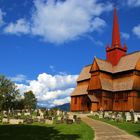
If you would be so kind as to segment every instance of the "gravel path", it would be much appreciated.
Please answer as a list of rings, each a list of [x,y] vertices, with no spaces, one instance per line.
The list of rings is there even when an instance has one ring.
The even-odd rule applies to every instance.
[[[94,120],[85,116],[81,116],[82,120],[91,127],[92,127],[93,131],[94,129],[95,135],[95,139],[93,140],[140,140],[140,139],[127,133],[124,131],[118,128],[108,124],[100,121]]]

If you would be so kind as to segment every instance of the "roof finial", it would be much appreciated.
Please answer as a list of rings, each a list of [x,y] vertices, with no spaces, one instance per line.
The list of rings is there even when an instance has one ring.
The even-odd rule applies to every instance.
[[[113,26],[112,39],[112,47],[115,47],[116,45],[116,41],[118,43],[118,47],[121,47],[120,36],[119,25],[118,21],[117,10],[115,6],[114,8],[114,17]]]

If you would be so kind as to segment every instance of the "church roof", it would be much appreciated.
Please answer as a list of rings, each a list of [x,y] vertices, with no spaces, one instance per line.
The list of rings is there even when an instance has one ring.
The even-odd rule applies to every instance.
[[[112,91],[113,91],[113,83],[111,79],[101,78],[100,77],[101,86],[103,90]]]
[[[100,70],[114,74],[115,73],[127,71],[132,70],[134,70],[138,61],[140,58],[140,51],[134,53],[132,53],[122,57],[119,62],[118,65],[114,66],[111,66],[113,65],[109,62],[108,61],[97,58],[95,58],[95,59]],[[90,71],[92,65],[87,65],[89,66],[85,66],[82,70],[77,80],[77,82],[79,82],[90,79],[91,76]]]
[[[82,95],[87,95],[88,94],[87,90],[88,86],[88,83],[86,84],[82,85],[84,84],[80,85],[78,83],[77,87],[76,87],[71,95],[71,96],[75,96],[79,95],[77,96]]]
[[[138,61],[140,58],[140,51],[134,53],[132,53],[122,57],[119,62],[116,66],[111,66],[113,65],[109,62],[101,59],[95,58],[100,70],[111,73],[116,73],[125,71],[134,70]]]
[[[130,77],[124,77],[126,78],[121,78],[115,79],[113,80],[104,78],[100,78],[101,84],[103,90],[111,91],[115,92],[116,91],[125,91],[132,90],[133,89],[134,79],[133,79]]]
[[[140,51],[137,51],[139,52],[132,53],[122,57],[119,62],[118,65],[113,67],[113,73],[122,72],[123,71],[134,70],[138,61],[140,58]]]
[[[122,57],[119,62],[117,66],[111,66],[113,65],[109,62],[101,59],[95,58],[95,59],[100,70],[111,73],[112,74],[119,73],[117,72],[122,72],[126,71],[133,70],[135,69],[138,61],[139,61],[140,57],[140,51],[138,52],[132,53]],[[100,78],[100,79],[102,90],[113,91],[111,92],[120,91],[126,91],[131,90],[133,89],[134,81],[135,80],[130,77],[125,77],[123,78],[119,77],[121,78],[111,80],[113,79]],[[87,80],[90,80],[91,76],[90,69],[91,69],[91,65],[88,65],[83,68],[77,80],[78,85],[77,86],[74,90],[71,96],[87,95],[88,93],[87,88],[88,90],[88,82],[87,82],[83,84],[78,84]],[[91,96],[90,98],[92,98]]]
[[[91,65],[88,65],[84,67],[81,72],[77,80],[77,84],[78,83],[76,87],[71,95],[72,96],[83,95],[87,95],[88,94],[87,90],[88,86],[88,82],[86,82],[82,83],[82,82],[90,79],[91,75],[90,73]],[[80,84],[81,83],[83,84]]]
[[[125,77],[127,78],[123,78],[115,79],[113,82],[113,91],[121,91],[132,90],[133,89],[134,79],[133,79],[130,77]]]
[[[91,65],[87,65],[89,66],[85,66],[82,70],[77,80],[77,82],[78,82],[90,79],[91,76],[90,71]]]
[[[95,58],[100,70],[112,73],[112,64],[106,61],[101,59]]]

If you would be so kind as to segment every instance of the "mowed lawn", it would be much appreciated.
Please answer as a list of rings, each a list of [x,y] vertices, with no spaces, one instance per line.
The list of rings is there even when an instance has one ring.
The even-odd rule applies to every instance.
[[[136,136],[140,138],[140,123],[134,124],[136,123],[128,122],[118,122],[104,119],[100,119],[97,117],[90,116],[91,118],[105,122],[115,126],[121,129],[126,131],[128,133]]]
[[[38,124],[30,125],[0,125],[0,140],[93,140],[93,135],[94,137],[93,131],[91,128],[82,122],[81,124],[60,124],[48,126],[49,125],[36,125]]]

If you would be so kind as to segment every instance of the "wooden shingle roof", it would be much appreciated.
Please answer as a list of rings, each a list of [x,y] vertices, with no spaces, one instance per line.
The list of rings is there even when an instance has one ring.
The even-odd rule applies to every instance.
[[[80,82],[81,81],[90,79],[91,75],[90,73],[91,65],[87,65],[89,66],[85,66],[82,70],[77,80],[77,82]]]
[[[127,90],[133,90],[134,79],[130,77],[124,77],[126,78],[121,78],[113,80],[113,91],[127,91],[125,90],[129,91]]]
[[[138,52],[137,52],[130,54],[127,55],[122,57],[119,62],[117,66],[111,66],[113,65],[109,62],[101,59],[95,58],[95,59],[100,70],[114,74],[115,73],[126,71],[130,70],[134,70],[138,61],[140,58],[140,51]],[[90,79],[91,76],[90,71],[92,65],[87,65],[89,66],[85,66],[82,70],[77,80],[77,82],[78,82]]]
[[[87,95],[88,94],[87,90],[88,86],[88,81],[86,84],[86,82],[83,84],[78,84],[80,81],[80,83],[86,80],[90,80],[91,75],[89,71],[90,71],[91,67],[91,65],[87,65],[89,66],[85,66],[82,70],[77,80],[77,85],[72,94],[70,95],[72,96],[83,95]]]
[[[119,62],[116,66],[111,66],[113,65],[109,62],[101,59],[95,58],[96,61],[98,65],[100,70],[111,73],[116,73],[130,70],[134,70],[138,61],[140,58],[140,51],[134,53],[132,53],[122,57]]]
[[[116,92],[117,91],[125,91],[132,90],[133,89],[134,79],[131,77],[124,77],[126,78],[121,78],[115,79],[113,80],[104,78],[100,78],[102,89],[104,90]]]
[[[138,52],[133,53],[122,57],[119,62],[117,66],[112,66],[112,64],[104,60],[96,58],[95,59],[100,70],[108,72],[114,74],[119,72],[130,71],[128,70],[133,70],[135,69],[138,62],[140,58],[140,51]],[[119,77],[121,78],[111,80],[113,79],[100,78],[101,86],[103,90],[112,91],[112,92],[121,91],[125,91],[132,90],[133,88],[134,83],[134,79],[130,77],[125,77],[123,78]],[[77,83],[80,83],[84,81],[90,80],[91,76],[90,70],[92,65],[88,65],[83,68],[77,80]],[[71,96],[86,95],[88,94],[87,90],[88,88],[88,82],[85,84],[77,84],[77,87],[76,87],[71,95]],[[92,97],[91,98],[92,100]]]
[[[95,58],[96,61],[98,65],[100,70],[105,71],[111,73],[112,73],[112,69],[113,71],[112,67],[113,68],[111,63],[110,63],[106,61],[101,59]]]
[[[77,87],[76,87],[71,95],[72,96],[76,96],[79,95],[77,96],[82,95],[87,95],[88,94],[87,90],[88,86],[88,82],[87,84],[81,85],[77,85]]]
[[[112,91],[113,91],[113,81],[111,79],[101,78],[100,77],[101,86],[103,90]]]
[[[140,58],[140,51],[138,52],[134,52],[136,53],[129,54],[121,58],[117,66],[113,67],[113,73],[122,72],[123,71],[134,70],[138,61]]]

